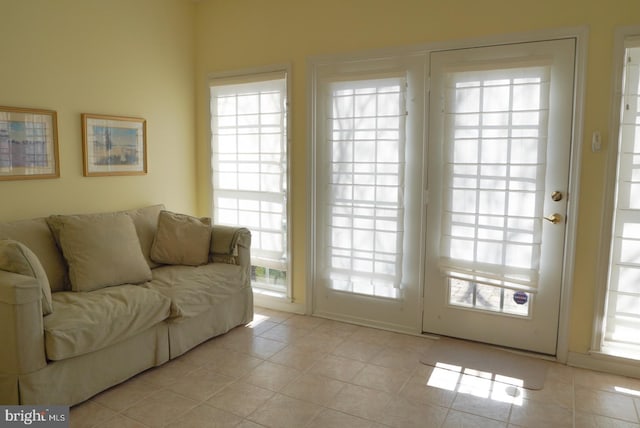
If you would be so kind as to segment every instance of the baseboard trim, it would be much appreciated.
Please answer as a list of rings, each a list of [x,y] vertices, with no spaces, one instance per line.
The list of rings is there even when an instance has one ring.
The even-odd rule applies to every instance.
[[[615,374],[629,377],[640,378],[640,361],[631,359],[593,352],[586,354],[581,353],[569,352],[568,357],[567,364],[571,366],[581,368]]]
[[[390,323],[382,322],[375,320],[349,316],[342,314],[327,312],[314,312],[312,316],[358,325],[365,327],[376,328],[388,331],[419,336],[423,336],[420,332],[406,326]]]
[[[268,309],[299,314],[306,314],[306,309],[305,305],[300,303],[292,302],[285,298],[281,298],[273,296],[265,295],[258,293],[254,293],[254,305]]]

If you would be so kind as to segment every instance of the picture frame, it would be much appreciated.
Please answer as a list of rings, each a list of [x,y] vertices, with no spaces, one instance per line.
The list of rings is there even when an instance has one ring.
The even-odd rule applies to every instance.
[[[19,180],[60,178],[59,164],[57,113],[51,110],[0,106],[0,180]]]
[[[83,176],[96,176],[146,175],[147,169],[146,120],[141,118],[82,113]]]

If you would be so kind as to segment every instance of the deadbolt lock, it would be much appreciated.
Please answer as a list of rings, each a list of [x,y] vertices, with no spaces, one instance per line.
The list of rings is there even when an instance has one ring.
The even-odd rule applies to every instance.
[[[551,195],[551,199],[556,202],[561,201],[563,197],[563,196],[562,192],[558,191],[554,191]]]

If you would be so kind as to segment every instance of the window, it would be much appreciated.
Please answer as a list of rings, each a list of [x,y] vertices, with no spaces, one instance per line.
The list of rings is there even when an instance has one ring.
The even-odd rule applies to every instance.
[[[627,40],[625,49],[618,142],[617,171],[608,282],[600,346],[602,352],[636,358],[640,358],[640,94],[640,39]]]
[[[449,304],[458,306],[524,316],[529,316],[531,296],[536,291],[540,255],[542,206],[546,160],[547,120],[549,92],[549,67],[521,67],[514,64],[509,67],[484,71],[470,71],[450,72],[446,83],[445,140],[445,177],[444,210],[441,245],[441,268],[449,280]],[[513,302],[522,298],[523,305]]]
[[[249,228],[252,234],[252,284],[256,290],[279,295],[289,295],[288,241],[287,230],[288,223],[287,194],[288,190],[287,153],[288,138],[287,113],[287,77],[284,71],[241,76],[214,78],[210,80],[211,133],[213,198],[213,217],[216,224],[237,225]]]
[[[329,85],[329,98],[327,127],[328,173],[326,204],[327,218],[325,255],[329,270],[330,287],[337,290],[382,297],[397,298],[402,277],[403,213],[402,197],[403,193],[404,163],[405,82],[403,78],[335,82]]]

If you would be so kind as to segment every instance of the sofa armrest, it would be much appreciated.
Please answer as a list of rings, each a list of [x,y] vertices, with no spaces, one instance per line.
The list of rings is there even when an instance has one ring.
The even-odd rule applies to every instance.
[[[251,257],[250,253],[251,243],[251,233],[247,228],[212,225],[212,241],[210,253],[210,261],[234,264],[241,266],[246,272],[246,282],[245,286],[251,287]]]
[[[241,228],[238,235],[237,246],[237,264],[251,270],[251,259],[250,255],[251,241],[251,234],[249,230],[245,228]]]
[[[40,287],[36,279],[31,277],[0,270],[0,336],[3,342],[0,348],[0,374],[19,374],[33,372],[45,366],[46,362],[44,343],[44,330],[42,312]]]
[[[232,264],[241,264],[238,259],[241,246],[249,250],[251,244],[251,235],[248,229],[241,227],[234,227],[218,225],[212,225],[211,231],[210,260],[216,262],[224,262]]]

